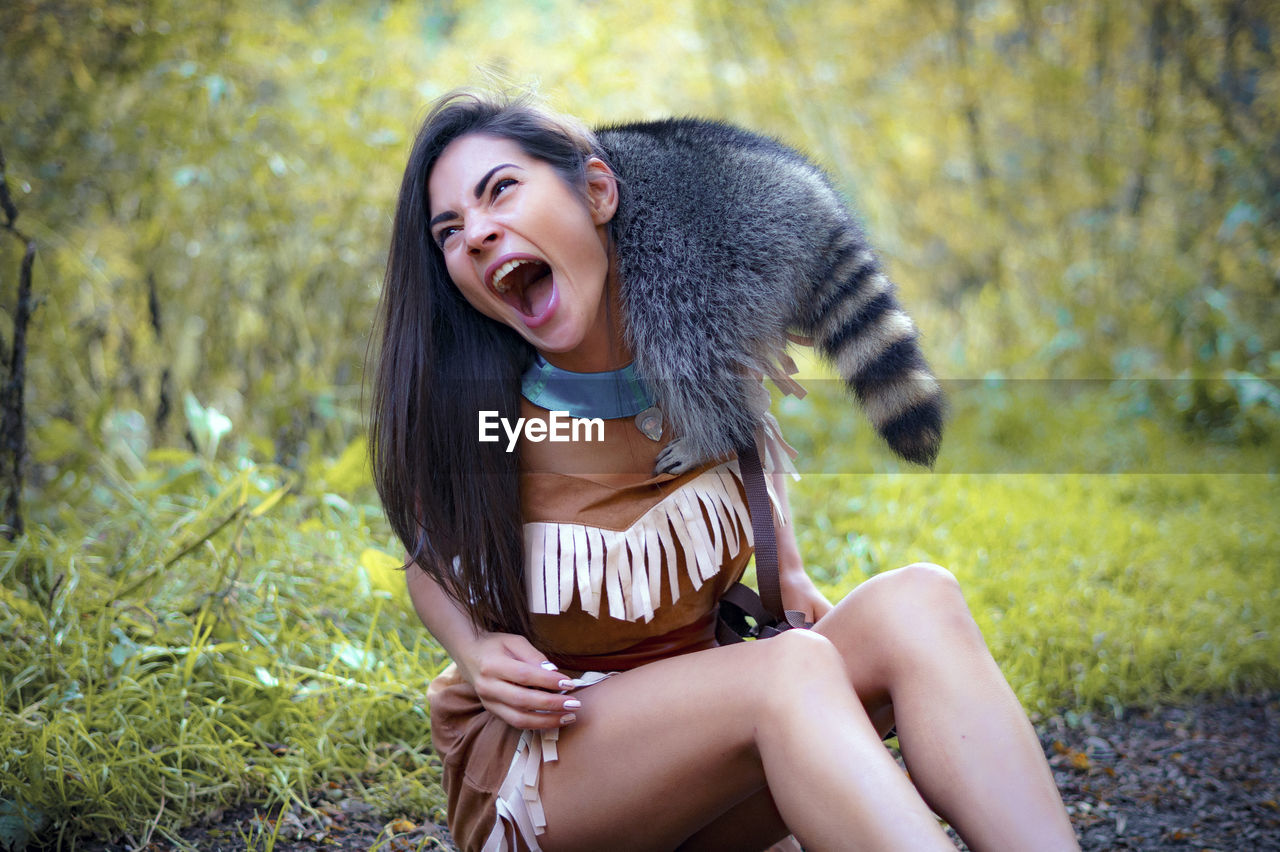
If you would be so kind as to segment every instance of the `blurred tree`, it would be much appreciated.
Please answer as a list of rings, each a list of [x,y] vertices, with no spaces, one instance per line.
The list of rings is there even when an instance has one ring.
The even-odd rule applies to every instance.
[[[554,104],[593,121],[708,113],[774,134],[815,154],[860,207],[947,375],[1187,377],[1194,382],[1181,407],[1192,421],[1234,429],[1242,419],[1245,378],[1259,400],[1279,399],[1280,329],[1273,310],[1280,285],[1280,82],[1275,43],[1280,7],[1234,0],[1092,0],[1070,5],[1039,0],[893,0],[865,5],[822,0],[767,0],[750,8],[720,0],[674,0],[657,8],[583,0],[303,3],[286,0],[183,2],[175,0],[12,0],[0,6],[0,141],[26,232],[40,244],[43,305],[31,326],[27,392],[36,480],[48,483],[104,447],[128,454],[185,439],[181,401],[189,393],[236,424],[223,448],[297,464],[314,452],[336,453],[358,434],[361,371],[400,169],[425,103],[456,86],[510,82],[556,93]],[[0,270],[18,270],[22,246],[0,243]],[[18,310],[12,286],[1,295],[8,336]]]
[[[22,257],[19,269],[12,329],[12,347],[0,336],[0,366],[6,371],[0,386],[0,475],[5,491],[3,514],[0,525],[6,538],[12,541],[24,533],[24,519],[21,506],[26,454],[25,387],[26,339],[33,305],[32,284],[36,244],[16,226],[19,213],[9,190],[4,152],[0,147],[0,212],[4,217],[3,227],[22,245]]]
[[[348,5],[333,13],[279,2],[263,28],[261,3],[196,4],[143,0],[132,2],[18,2],[0,11],[3,32],[4,132],[35,238],[52,245],[48,310],[33,346],[31,395],[48,423],[59,420],[104,443],[121,429],[142,446],[181,439],[184,424],[172,416],[183,393],[190,391],[249,428],[266,454],[292,460],[316,442],[341,446],[359,427],[355,403],[384,241],[383,228],[408,126],[422,99],[400,86],[378,86],[381,67],[366,43],[371,27],[384,37],[414,39],[417,19],[389,21],[392,9],[384,4]],[[41,460],[77,451],[79,441],[45,442]]]
[[[1280,289],[1280,75],[1275,44],[1280,7],[1237,0],[1157,0],[1154,4],[1105,0],[1072,4],[1019,0],[844,4],[820,0],[770,0],[754,15],[721,0],[699,0],[705,34],[721,75],[715,102],[789,138],[795,125],[857,198],[912,302],[933,301],[947,312],[924,318],[926,328],[951,341],[952,375],[979,374],[995,368],[1020,376],[1189,378],[1194,391],[1185,413],[1201,425],[1239,424],[1246,400],[1227,378],[1251,378],[1249,397],[1275,400],[1280,338],[1275,306]]]

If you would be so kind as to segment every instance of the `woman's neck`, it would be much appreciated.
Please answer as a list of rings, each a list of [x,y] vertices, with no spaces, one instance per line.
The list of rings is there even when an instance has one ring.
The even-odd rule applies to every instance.
[[[601,299],[594,322],[578,346],[568,352],[550,352],[540,351],[540,355],[550,364],[560,369],[572,372],[587,373],[605,372],[622,368],[634,359],[626,343],[622,325],[622,308],[619,296],[619,285],[611,268],[605,290],[605,296]]]

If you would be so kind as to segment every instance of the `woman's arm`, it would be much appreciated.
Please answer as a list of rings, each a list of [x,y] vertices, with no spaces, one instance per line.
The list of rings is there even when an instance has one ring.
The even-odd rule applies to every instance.
[[[478,631],[469,616],[444,590],[439,583],[413,562],[406,569],[407,588],[416,612],[429,632],[440,642],[458,667],[464,679],[473,686],[485,708],[516,728],[545,729],[560,727],[574,720],[573,710],[580,706],[576,700],[558,693],[572,685],[523,635]]]
[[[772,484],[782,510],[782,518],[775,517],[775,532],[778,548],[779,576],[784,608],[804,612],[807,621],[816,622],[832,609],[832,605],[817,588],[805,570],[794,532],[794,524],[785,484],[788,474],[780,471],[772,474]]]

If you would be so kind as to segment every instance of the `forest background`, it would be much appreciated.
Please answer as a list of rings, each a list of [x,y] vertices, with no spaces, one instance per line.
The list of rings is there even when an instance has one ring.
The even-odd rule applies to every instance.
[[[575,0],[341,3],[18,0],[0,5],[0,225],[0,407],[7,542],[0,552],[0,849],[32,839],[163,835],[237,802],[307,803],[318,785],[355,783],[382,812],[439,816],[440,799],[422,692],[445,659],[408,610],[365,461],[361,381],[399,178],[414,131],[431,99],[459,86],[535,87],[554,106],[596,123],[686,114],[719,117],[777,137],[812,154],[859,210],[918,324],[954,407],[938,476],[900,469],[817,364],[803,361],[810,397],[780,402],[782,420],[807,476],[793,488],[802,549],[826,591],[837,596],[874,572],[923,557],[953,567],[1020,697],[1034,714],[1114,711],[1195,696],[1280,689],[1280,543],[1274,528],[1280,431],[1280,68],[1280,8],[1241,0],[876,2],[675,0],[657,5]]]

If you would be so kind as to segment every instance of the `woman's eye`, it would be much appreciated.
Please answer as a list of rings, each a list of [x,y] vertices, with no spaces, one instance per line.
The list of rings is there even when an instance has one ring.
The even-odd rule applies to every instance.
[[[436,235],[436,240],[438,245],[443,248],[449,237],[462,230],[457,226],[447,226],[439,230]]]
[[[496,181],[492,189],[492,196],[495,198],[507,188],[516,184],[518,182],[514,179],[509,178]]]

